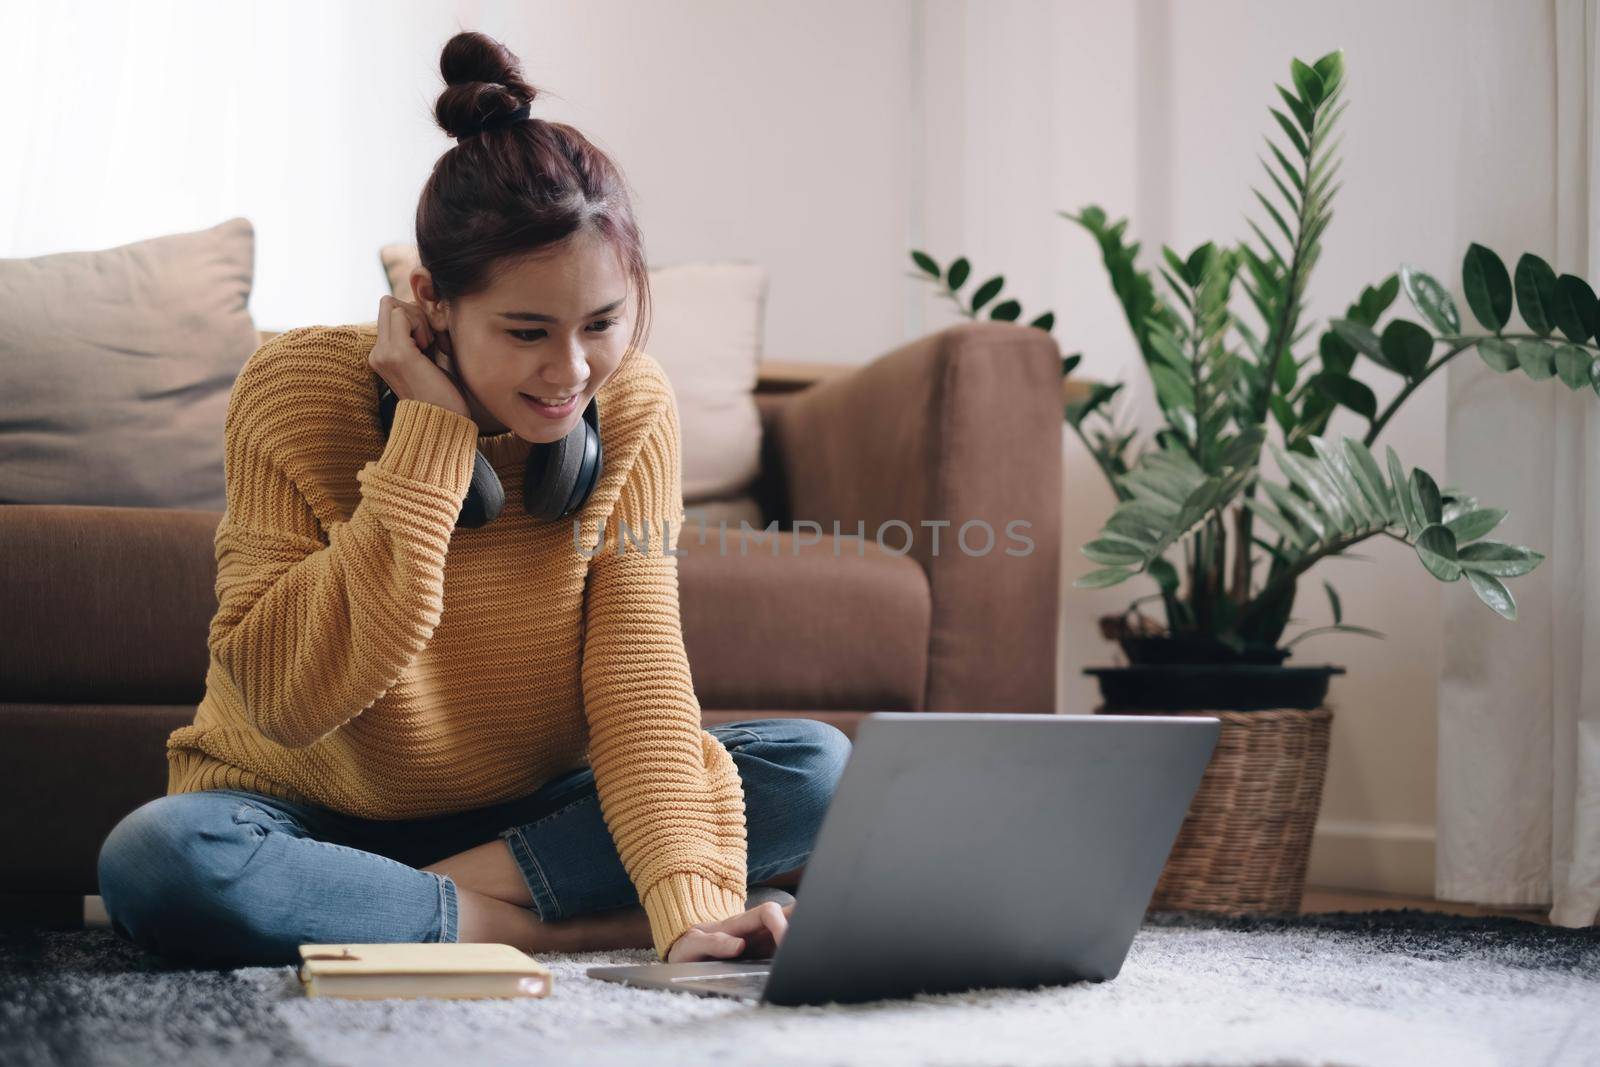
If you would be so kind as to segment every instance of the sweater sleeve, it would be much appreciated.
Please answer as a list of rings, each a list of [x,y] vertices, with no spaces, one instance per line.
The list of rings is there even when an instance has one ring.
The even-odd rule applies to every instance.
[[[658,957],[664,960],[672,943],[691,925],[722,919],[746,910],[746,829],[742,783],[730,753],[703,726],[683,641],[679,608],[676,546],[684,517],[676,409],[670,398],[656,410],[606,528],[603,546],[589,562],[581,683],[590,731],[589,755],[603,816],[648,916]]]
[[[226,509],[215,535],[217,611],[207,636],[211,654],[241,694],[245,714],[264,738],[292,749],[311,745],[376,702],[388,690],[427,643],[443,614],[444,558],[472,473],[478,427],[471,419],[421,400],[401,399],[382,454],[356,472],[362,497],[347,521],[331,522],[325,531],[285,468],[288,445],[297,434],[293,390],[263,388],[250,398],[235,391],[226,428]]]

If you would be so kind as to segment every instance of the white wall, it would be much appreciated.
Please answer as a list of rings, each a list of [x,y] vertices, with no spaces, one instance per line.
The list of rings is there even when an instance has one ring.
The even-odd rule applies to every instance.
[[[25,256],[125,242],[210,225],[240,213],[257,227],[257,279],[250,310],[263,328],[371,320],[385,287],[376,252],[386,242],[411,240],[416,197],[433,163],[452,143],[432,122],[440,48],[452,33],[475,28],[504,40],[521,58],[530,81],[550,91],[533,105],[540,117],[571,122],[615,158],[631,182],[651,264],[736,257],[764,263],[772,274],[767,351],[775,358],[860,362],[900,341],[906,333],[907,191],[911,181],[911,5],[821,0],[797,6],[704,0],[688,5],[625,2],[392,3],[388,1],[219,3],[101,2],[66,5],[8,2],[0,40],[0,84],[9,103],[0,113],[0,138],[29,149],[0,157],[0,202],[13,208],[0,224],[0,256]],[[72,55],[75,74],[61,69],[63,47]]]
[[[19,256],[120,243],[247,215],[258,229],[255,319],[264,328],[369,320],[384,289],[376,248],[409,237],[417,189],[448,141],[431,121],[439,47],[456,29],[478,28],[510,43],[534,83],[548,88],[535,113],[575,123],[618,160],[634,187],[651,263],[735,257],[764,263],[772,274],[766,351],[775,358],[858,362],[957,318],[910,270],[907,248],[971,259],[977,279],[1003,272],[1027,319],[1051,307],[1063,350],[1085,352],[1084,375],[1126,382],[1130,416],[1149,428],[1156,408],[1091,237],[1055,213],[1094,203],[1129,216],[1152,264],[1159,247],[1245,237],[1276,81],[1287,81],[1287,61],[1343,46],[1349,72],[1343,182],[1309,299],[1313,315],[1340,313],[1361,287],[1409,260],[1455,286],[1467,241],[1553,253],[1551,31],[1548,4],[1454,0],[1282,4],[1255,0],[971,3],[964,0],[643,3],[146,3],[6,4],[0,43],[0,138],[29,149],[0,156],[0,255]],[[1332,621],[1319,579],[1336,583],[1349,621],[1385,631],[1386,641],[1336,634],[1303,641],[1291,663],[1339,662],[1350,672],[1334,681],[1334,748],[1312,876],[1323,883],[1428,893],[1432,886],[1435,732],[1441,597],[1471,597],[1464,584],[1442,586],[1399,544],[1364,545],[1373,561],[1332,560],[1305,582],[1294,614],[1310,626]],[[1097,694],[1082,668],[1118,660],[1095,621],[1154,588],[1142,580],[1099,592],[1069,588],[1091,565],[1076,549],[1095,534],[1115,499],[1083,449],[1064,431],[1067,483],[1059,711],[1088,712]],[[1444,379],[1420,391],[1382,437],[1408,462],[1471,487],[1471,472],[1443,470]],[[1375,369],[1365,376],[1385,402],[1396,383]],[[59,68],[64,40],[82,77]]]

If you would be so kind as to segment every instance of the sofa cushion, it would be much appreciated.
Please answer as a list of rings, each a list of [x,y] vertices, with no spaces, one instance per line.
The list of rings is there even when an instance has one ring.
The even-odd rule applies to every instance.
[[[754,394],[760,361],[768,277],[764,266],[742,261],[686,262],[654,267],[649,272],[652,300],[650,331],[645,346],[667,373],[678,403],[683,495],[686,503],[743,498],[743,507],[755,507],[749,492],[759,470],[761,427]],[[414,300],[409,277],[419,261],[414,244],[391,244],[380,248],[380,258],[392,295],[407,301]]]
[[[65,252],[0,262],[0,392],[0,502],[213,509],[225,507],[223,431],[230,390],[237,373],[258,344],[248,305],[253,279],[253,225],[241,216],[204,230],[159,237],[102,250]]]
[[[826,526],[814,544],[814,531],[742,533],[735,524],[726,528],[726,545],[716,524],[697,525],[691,518],[679,537],[680,608],[686,647],[701,709],[748,708],[803,710],[923,710],[933,605],[925,570],[912,558],[882,549],[873,540],[845,534],[835,538]]]
[[[71,703],[190,704],[201,700],[209,656],[206,637],[216,607],[214,537],[222,512],[97,506],[19,505],[0,508],[0,605],[0,703],[33,701]]]
[[[811,532],[741,531],[737,519],[727,522],[725,549],[717,520],[691,516],[679,534],[680,611],[697,696],[704,709],[922,710],[931,623],[931,597],[925,572],[914,560],[847,533],[835,540],[827,527],[815,544]],[[49,702],[80,704],[195,704],[204,693],[208,628],[216,607],[214,533],[222,513],[101,507],[17,506],[0,509],[0,601],[13,610],[0,613],[0,703]],[[59,551],[65,530],[72,530],[74,552]]]

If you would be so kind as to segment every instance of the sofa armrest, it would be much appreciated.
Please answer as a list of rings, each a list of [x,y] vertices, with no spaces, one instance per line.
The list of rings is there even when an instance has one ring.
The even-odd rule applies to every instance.
[[[787,512],[797,523],[816,522],[824,533],[860,534],[892,551],[906,550],[928,574],[934,608],[925,706],[929,710],[1055,711],[1063,461],[1062,375],[1059,347],[1044,331],[1011,323],[981,321],[956,325],[907,344],[850,373],[819,382],[788,398],[774,414],[772,451],[785,485]]]

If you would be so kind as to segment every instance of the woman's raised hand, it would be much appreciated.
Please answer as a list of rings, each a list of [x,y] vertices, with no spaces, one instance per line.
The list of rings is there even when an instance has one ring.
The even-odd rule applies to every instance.
[[[420,305],[387,295],[381,297],[377,321],[377,341],[368,358],[369,367],[381,376],[399,399],[413,399],[433,404],[471,418],[468,406],[449,369],[450,352],[446,334],[441,336],[438,356],[443,366],[427,353],[436,339]]]
[[[669,948],[666,961],[672,963],[741,957],[755,959],[772,957],[787,931],[789,917],[795,905],[780,906],[777,902],[769,900],[753,908],[719,921],[696,924],[685,930]]]

